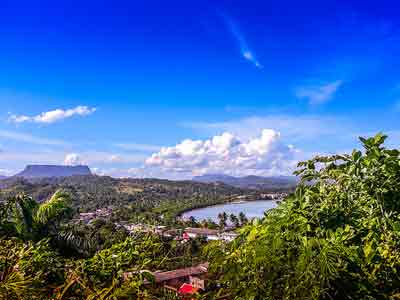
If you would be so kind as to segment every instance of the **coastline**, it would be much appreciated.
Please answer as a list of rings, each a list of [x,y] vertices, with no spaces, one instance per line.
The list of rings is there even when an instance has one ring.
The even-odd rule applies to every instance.
[[[180,212],[176,217],[182,219],[187,219],[183,217],[184,214],[189,212],[192,211],[198,210],[211,207],[224,206],[230,204],[243,204],[253,202],[261,202],[261,201],[278,203],[283,200],[281,199],[255,199],[251,200],[243,200],[229,201],[221,203],[218,203],[210,205],[202,205],[198,207],[195,207],[190,209],[186,209]]]

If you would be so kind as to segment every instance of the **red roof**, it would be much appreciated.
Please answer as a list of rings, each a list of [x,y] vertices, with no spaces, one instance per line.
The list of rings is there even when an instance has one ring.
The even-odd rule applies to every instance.
[[[198,289],[193,287],[192,285],[185,283],[180,287],[178,292],[181,294],[193,294],[197,292],[198,290]]]

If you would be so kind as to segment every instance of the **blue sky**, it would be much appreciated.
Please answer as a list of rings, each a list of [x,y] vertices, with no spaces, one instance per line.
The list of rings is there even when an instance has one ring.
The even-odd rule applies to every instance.
[[[296,161],[307,158],[316,153],[330,153],[348,151],[358,146],[357,137],[382,131],[390,135],[389,144],[398,148],[400,135],[400,30],[399,5],[394,1],[380,1],[378,5],[361,1],[244,1],[13,1],[5,0],[0,11],[0,148],[0,174],[13,174],[29,163],[74,164],[85,163],[100,174],[119,176],[153,176],[175,178],[189,178],[193,175],[214,172],[221,172],[234,175],[273,175],[291,173]]]

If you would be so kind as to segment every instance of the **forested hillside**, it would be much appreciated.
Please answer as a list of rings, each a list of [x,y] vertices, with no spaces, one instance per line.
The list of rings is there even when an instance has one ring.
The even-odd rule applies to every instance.
[[[109,224],[94,223],[83,228],[70,223],[73,195],[60,189],[44,202],[39,203],[27,195],[20,194],[0,203],[0,299],[17,300],[45,299],[60,300],[125,300],[142,299],[155,300],[188,299],[155,279],[159,272],[167,270],[169,275],[183,272],[175,269],[205,262],[207,284],[195,290],[189,299],[265,300],[287,300],[370,299],[395,300],[400,298],[400,150],[384,148],[385,136],[379,134],[372,138],[362,140],[364,151],[354,150],[351,154],[317,157],[299,164],[297,173],[302,179],[295,192],[280,203],[278,207],[265,213],[265,217],[243,227],[233,241],[222,240],[209,242],[202,238],[173,238],[149,232],[134,234],[130,236]],[[144,191],[134,191],[142,194],[148,187],[156,195],[186,195],[186,183],[151,180],[114,181],[106,176],[95,179],[81,178],[81,180],[101,180],[105,184],[109,179],[118,190],[142,186]],[[210,186],[200,184],[195,191],[212,194],[214,188],[224,195],[230,196],[239,191],[220,186]],[[32,191],[38,186],[52,186],[56,183],[35,182],[28,186]],[[93,249],[89,244],[94,239],[97,243],[94,249],[83,253],[82,249]],[[74,182],[78,178],[70,178],[61,183]],[[21,182],[18,188],[27,188],[26,182]]]
[[[17,193],[25,193],[31,196],[38,201],[42,202],[49,198],[56,190],[62,189],[71,194],[73,208],[75,212],[86,212],[110,206],[116,208],[128,205],[133,205],[149,210],[155,208],[162,208],[168,207],[171,211],[173,206],[177,212],[193,207],[199,207],[212,204],[225,202],[233,200],[240,196],[246,197],[250,200],[254,200],[261,197],[261,192],[257,191],[242,189],[219,183],[215,184],[210,184],[188,181],[173,181],[157,179],[120,179],[104,176],[71,176],[69,177],[34,179],[10,178],[0,182],[1,190],[1,196],[3,200]]]
[[[293,191],[298,183],[298,178],[294,176],[271,176],[269,177],[255,176],[235,177],[226,175],[214,174],[205,174],[207,175],[197,176],[192,179],[198,182],[212,183],[219,182],[227,184],[235,187],[251,189],[263,190],[276,191],[276,192],[283,191]]]

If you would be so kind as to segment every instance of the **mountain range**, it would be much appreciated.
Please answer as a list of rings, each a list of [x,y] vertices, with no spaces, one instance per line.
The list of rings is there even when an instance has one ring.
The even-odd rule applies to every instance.
[[[207,174],[205,175],[193,177],[192,181],[204,183],[223,183],[233,187],[249,189],[263,190],[278,191],[294,189],[298,182],[298,178],[294,176],[275,176],[265,177],[252,175],[243,177],[237,177],[221,174]],[[80,175],[81,176],[87,176],[92,174],[88,166],[82,165],[76,166],[54,165],[27,165],[23,171],[11,177],[16,177],[28,179],[55,178],[74,176]],[[5,176],[0,176],[0,180],[10,178]]]
[[[205,174],[207,175],[197,176],[193,177],[193,181],[201,182],[206,183],[221,182],[232,186],[241,188],[262,189],[270,190],[291,189],[295,187],[298,182],[298,178],[294,176],[273,176],[269,177],[255,176],[236,177],[222,174]]]

